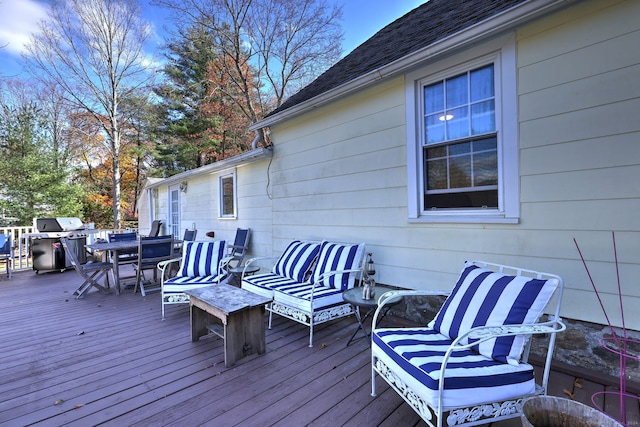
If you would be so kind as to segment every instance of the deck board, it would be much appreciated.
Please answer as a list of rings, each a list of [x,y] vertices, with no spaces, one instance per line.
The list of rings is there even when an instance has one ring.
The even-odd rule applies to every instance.
[[[80,426],[95,425],[120,426],[195,425],[290,426],[363,425],[424,427],[424,423],[381,378],[377,382],[377,398],[370,397],[370,350],[364,339],[345,346],[356,326],[354,317],[319,325],[315,334],[313,348],[308,348],[308,328],[275,315],[272,329],[267,331],[267,353],[244,358],[231,368],[225,368],[222,341],[213,335],[191,342],[188,305],[168,306],[165,322],[161,320],[160,296],[156,291],[143,296],[126,289],[119,296],[91,291],[80,301],[71,295],[81,281],[80,276],[71,271],[39,274],[19,271],[12,280],[0,280],[0,372],[0,426],[51,425]],[[589,405],[593,392],[615,388],[615,383],[600,381],[595,374],[576,379],[576,373],[553,370],[549,388],[550,394],[574,399]],[[638,400],[630,400],[627,408],[628,420],[637,420],[640,412]],[[619,405],[611,399],[602,397],[600,402],[614,412]],[[494,427],[520,426],[519,419],[495,423]]]

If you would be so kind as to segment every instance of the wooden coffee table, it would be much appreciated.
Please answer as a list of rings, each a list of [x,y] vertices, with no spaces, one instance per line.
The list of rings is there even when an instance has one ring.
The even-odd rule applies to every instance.
[[[191,319],[191,337],[194,342],[211,332],[223,339],[224,343],[225,367],[232,367],[236,361],[255,353],[262,354],[266,352],[265,329],[264,319],[265,305],[271,302],[270,299],[236,287],[225,284],[218,284],[212,286],[184,291],[190,296]]]

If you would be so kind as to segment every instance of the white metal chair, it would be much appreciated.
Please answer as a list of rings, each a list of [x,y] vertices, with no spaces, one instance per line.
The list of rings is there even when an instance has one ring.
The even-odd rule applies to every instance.
[[[416,295],[441,295],[442,291],[391,291],[381,296],[372,324],[372,396],[376,395],[376,372],[422,417],[427,424],[433,427],[483,424],[520,416],[523,401],[530,396],[546,394],[556,334],[566,328],[559,316],[563,284],[562,279],[556,275],[478,261],[466,263],[458,281],[435,318],[426,326],[399,328],[382,328],[378,326],[379,319],[388,304],[397,302],[398,297],[409,298]],[[549,339],[544,367],[540,383],[536,383],[533,367],[527,362],[533,334],[547,335]],[[546,322],[538,321],[548,305],[551,314]],[[555,295],[555,303],[549,303]]]
[[[222,267],[221,262],[226,252],[226,241],[203,242],[197,241],[188,241],[183,244],[181,257],[168,260],[158,263],[158,268],[161,272],[161,279],[162,319],[165,319],[165,306],[171,304],[189,303],[189,297],[184,291],[212,285],[218,283],[226,277],[226,272]],[[180,266],[175,277],[169,277],[169,273],[176,262],[180,262]]]
[[[354,312],[352,305],[344,300],[342,296],[343,292],[354,287],[356,283],[361,280],[363,268],[364,244],[339,243],[326,241],[316,242],[293,240],[277,260],[270,272],[248,276],[243,274],[241,285],[243,289],[273,299],[266,309],[269,313],[269,328],[271,328],[273,313],[295,321],[309,327],[309,347],[313,346],[314,326],[336,319],[350,315]],[[265,260],[269,258],[253,258],[246,263],[247,267],[256,261]]]

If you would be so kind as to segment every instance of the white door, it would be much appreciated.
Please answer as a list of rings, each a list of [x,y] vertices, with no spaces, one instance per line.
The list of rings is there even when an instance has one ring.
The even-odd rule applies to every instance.
[[[169,192],[169,229],[166,231],[171,233],[175,238],[179,238],[180,228],[180,190],[178,186],[170,187]]]

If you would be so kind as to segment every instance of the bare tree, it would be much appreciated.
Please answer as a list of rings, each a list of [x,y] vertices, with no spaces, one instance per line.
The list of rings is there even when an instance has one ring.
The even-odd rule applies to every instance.
[[[343,34],[341,26],[342,8],[323,0],[154,0],[157,4],[170,8],[178,13],[180,26],[206,25],[216,39],[215,43],[221,52],[220,60],[224,61],[228,79],[235,85],[234,93],[227,94],[253,123],[258,121],[264,113],[281,105],[286,98],[298,90],[339,59]],[[237,93],[242,93],[244,99],[240,102]],[[220,87],[219,91],[225,91],[225,87]],[[259,105],[255,105],[255,99],[259,100]],[[258,90],[257,96],[251,92]]]
[[[24,57],[34,76],[41,79],[55,82],[62,90],[66,99],[77,109],[86,111],[101,123],[112,159],[113,207],[114,228],[119,228],[121,213],[120,173],[121,125],[119,121],[119,107],[120,99],[142,82],[148,74],[144,64],[143,47],[150,34],[149,27],[142,21],[139,3],[135,0],[61,0],[53,5],[49,19],[40,23],[41,33],[32,37]]]
[[[40,84],[34,85],[36,93],[35,96],[45,115],[46,119],[46,126],[50,135],[51,147],[54,157],[54,165],[57,169],[61,164],[68,162],[70,153],[69,146],[70,141],[65,139],[65,130],[70,114],[69,103],[65,102],[64,95],[60,89],[59,85],[54,82],[45,82],[40,79]]]

